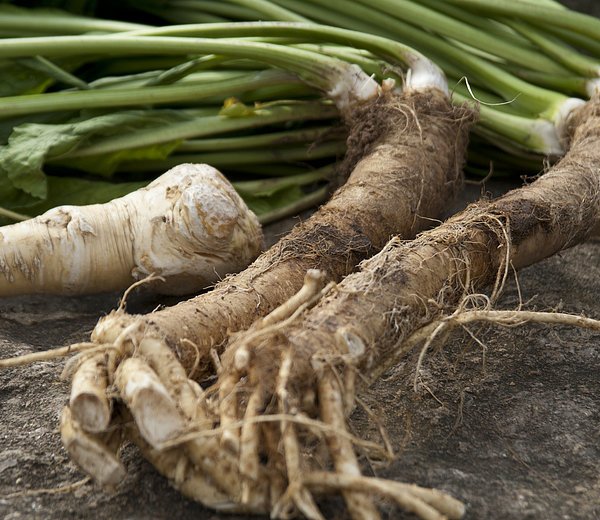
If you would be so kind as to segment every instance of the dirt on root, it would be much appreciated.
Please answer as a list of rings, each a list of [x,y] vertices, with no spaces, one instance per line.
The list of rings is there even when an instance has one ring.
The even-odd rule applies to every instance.
[[[398,458],[385,467],[363,457],[364,473],[439,488],[466,502],[468,519],[600,519],[600,355],[600,334],[563,327],[531,325],[511,329],[470,328],[481,344],[465,334],[455,336],[441,351],[429,354],[420,373],[421,389],[415,393],[412,386],[416,361],[413,357],[383,376],[364,398],[387,431]],[[129,475],[115,494],[106,493],[88,482],[66,492],[39,492],[79,482],[83,477],[61,448],[57,419],[68,394],[68,384],[60,380],[62,360],[0,371],[0,519],[53,519],[76,518],[115,519],[192,519],[243,518],[216,514],[182,497],[129,445],[123,453]],[[0,300],[0,351],[3,358],[86,340],[98,317],[116,306],[118,294],[89,297],[23,297]],[[580,313],[600,320],[600,241],[591,241],[519,273],[521,297],[528,308]],[[352,425],[361,435],[377,439],[377,425],[357,409]],[[511,282],[499,306],[514,309],[520,300],[516,282]],[[324,503],[326,518],[345,518],[341,501],[334,499]],[[134,311],[150,310],[157,302],[140,296],[131,303]],[[385,504],[387,518],[412,518]],[[272,239],[284,229],[271,228]]]

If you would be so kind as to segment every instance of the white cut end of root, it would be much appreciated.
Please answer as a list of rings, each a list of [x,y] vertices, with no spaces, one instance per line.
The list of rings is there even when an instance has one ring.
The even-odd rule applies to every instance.
[[[81,425],[84,430],[89,432],[96,433],[106,431],[110,423],[110,408],[102,401],[98,400],[97,395],[85,393],[80,393],[71,397],[69,404],[73,414]]]
[[[338,76],[338,80],[334,87],[327,92],[328,96],[333,100],[339,109],[345,109],[352,105],[355,101],[365,101],[377,97],[381,90],[380,86],[374,78],[368,75],[355,63],[343,69],[345,70]]]
[[[432,89],[437,89],[443,93],[446,97],[449,97],[449,92],[447,80],[442,70],[434,63],[425,57],[414,53],[409,57],[410,67],[406,74],[404,91],[424,91]]]
[[[111,404],[106,395],[107,384],[106,367],[104,363],[104,355],[90,357],[80,365],[73,377],[69,404],[73,416],[85,431],[98,433],[104,431],[108,428],[111,417]]]
[[[584,100],[577,98],[569,98],[561,104],[554,116],[553,120],[560,143],[567,142],[567,131],[569,118],[573,111],[579,108],[585,104]],[[564,153],[564,148],[561,144],[561,153]]]
[[[586,85],[586,91],[588,95],[590,98],[594,96],[595,95],[600,93],[600,78],[593,78],[595,79],[591,79],[587,80]]]
[[[173,400],[157,376],[147,364],[138,358],[129,358],[120,365],[117,372],[116,383],[123,399],[128,406],[144,439],[153,447],[159,449],[164,442],[174,439],[184,432],[187,423]]]
[[[535,134],[539,136],[543,143],[543,152],[548,155],[555,155],[559,156],[564,154],[564,147],[561,142],[557,127],[552,123],[546,120],[538,119],[532,125]]]

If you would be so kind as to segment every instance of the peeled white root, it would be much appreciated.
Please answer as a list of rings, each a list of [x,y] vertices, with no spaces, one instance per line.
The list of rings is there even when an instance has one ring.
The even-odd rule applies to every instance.
[[[182,164],[170,170],[144,188],[108,203],[85,206],[61,206],[31,220],[0,228],[0,296],[34,293],[77,294],[123,290],[133,283],[152,274],[162,278],[149,284],[156,291],[165,294],[189,294],[205,288],[227,274],[245,268],[259,253],[263,244],[259,223],[228,181],[215,169],[205,164]]]

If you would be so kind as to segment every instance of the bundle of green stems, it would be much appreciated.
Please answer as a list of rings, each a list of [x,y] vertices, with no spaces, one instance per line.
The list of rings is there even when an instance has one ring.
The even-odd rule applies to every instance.
[[[568,10],[554,1],[504,0],[493,4],[478,0],[341,0],[337,2],[278,0],[225,0],[218,3],[200,0],[128,0],[128,20],[108,20],[54,10],[18,8],[4,5],[0,24],[0,71],[8,80],[0,87],[0,205],[6,218],[25,218],[61,203],[102,202],[135,189],[166,169],[182,162],[207,162],[223,170],[264,223],[318,204],[327,197],[327,182],[345,149],[345,136],[338,109],[329,94],[352,63],[379,82],[391,78],[400,89],[418,50],[443,69],[455,103],[477,103],[480,112],[466,170],[473,175],[538,173],[544,160],[553,160],[564,153],[562,136],[566,114],[594,93],[598,85],[600,46],[594,37],[600,29],[600,20]]]

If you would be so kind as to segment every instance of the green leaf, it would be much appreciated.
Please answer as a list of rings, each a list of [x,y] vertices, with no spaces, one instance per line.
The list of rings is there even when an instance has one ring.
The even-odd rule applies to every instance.
[[[86,88],[86,83],[69,73],[87,61],[86,59],[81,57],[59,58],[52,62],[40,57],[31,57],[12,60],[0,60],[0,76],[2,80],[0,84],[0,97],[8,96],[37,94],[45,92],[48,87],[58,81],[79,88]]]
[[[37,199],[14,187],[12,183],[6,175],[0,175],[0,206],[5,207],[10,209],[21,208],[28,206],[34,203]]]
[[[70,158],[57,161],[58,164],[90,173],[106,176],[112,176],[123,161],[147,160],[164,160],[181,144],[182,140],[169,142],[150,146],[125,150],[121,150],[111,153],[94,156]]]
[[[258,195],[238,189],[240,195],[252,211],[258,216],[284,207],[294,203],[301,199],[305,194],[299,186],[289,186],[265,195]]]
[[[33,94],[43,92],[54,81],[47,74],[38,70],[34,70],[26,65],[12,61],[2,60],[0,63],[0,77],[3,79],[0,83],[0,96],[4,97],[9,96],[25,94]]]
[[[160,127],[175,121],[187,120],[187,117],[175,111],[142,110],[105,114],[61,124],[43,124],[29,123],[16,127],[9,138],[7,145],[0,147],[0,176],[6,176],[11,182],[13,186],[36,198],[45,199],[47,195],[47,185],[43,166],[48,160],[67,159],[69,152],[76,150],[80,146],[93,143],[94,139],[109,136],[124,135],[136,130],[152,127]],[[144,150],[133,151],[133,155],[147,155],[164,158],[164,154],[178,143],[170,143]],[[98,167],[99,171],[110,174],[117,157],[108,159]],[[89,160],[87,166],[92,167]],[[100,158],[95,159],[100,163]]]
[[[16,190],[0,177],[0,206],[30,216],[35,216],[59,205],[84,205],[107,202],[145,186],[148,182],[138,182],[116,183],[98,180],[90,180],[66,177],[47,176],[48,191],[46,200],[41,201]],[[6,219],[0,219],[0,224],[11,223]]]

